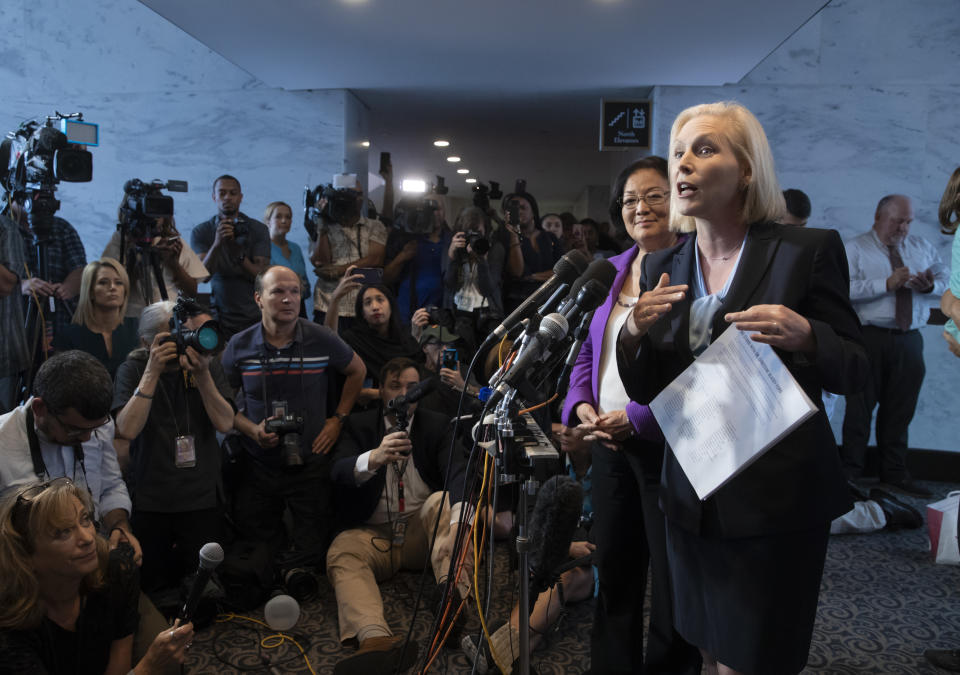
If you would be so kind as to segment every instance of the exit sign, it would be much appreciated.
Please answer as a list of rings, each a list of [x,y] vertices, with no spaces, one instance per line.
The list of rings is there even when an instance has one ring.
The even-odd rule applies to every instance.
[[[651,104],[649,100],[613,101],[601,100],[600,143],[600,150],[616,150],[649,149],[650,145],[651,111]]]

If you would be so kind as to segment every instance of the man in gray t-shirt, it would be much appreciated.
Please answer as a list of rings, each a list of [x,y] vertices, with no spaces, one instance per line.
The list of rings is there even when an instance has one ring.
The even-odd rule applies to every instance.
[[[271,252],[269,231],[263,223],[250,218],[238,210],[243,197],[238,179],[224,174],[214,181],[212,197],[218,208],[218,215],[194,227],[191,236],[191,246],[201,258],[203,263],[211,274],[212,306],[227,338],[261,320],[260,310],[253,300],[255,277],[268,267]]]

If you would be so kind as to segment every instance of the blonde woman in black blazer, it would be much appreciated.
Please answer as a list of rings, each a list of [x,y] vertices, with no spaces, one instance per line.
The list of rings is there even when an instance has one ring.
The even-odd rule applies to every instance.
[[[834,438],[822,409],[821,388],[843,395],[862,388],[868,365],[860,340],[860,324],[848,298],[848,270],[843,245],[836,231],[775,225],[785,207],[765,134],[757,119],[739,103],[713,103],[686,109],[675,120],[670,137],[671,228],[692,234],[683,244],[646,256],[641,281],[642,295],[620,334],[620,370],[629,396],[642,404],[649,401],[727,328],[751,331],[754,341],[771,344],[820,410],[707,500],[699,500],[672,452],[666,452],[661,503],[667,519],[668,552],[674,585],[674,617],[681,636],[700,648],[709,673],[798,673],[805,665],[810,644],[831,519],[852,508]]]

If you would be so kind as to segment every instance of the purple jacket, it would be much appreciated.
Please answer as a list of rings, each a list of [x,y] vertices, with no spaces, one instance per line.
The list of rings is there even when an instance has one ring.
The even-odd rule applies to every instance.
[[[610,291],[604,303],[596,310],[591,323],[588,336],[582,347],[571,373],[569,387],[561,417],[562,423],[568,426],[574,426],[579,422],[574,409],[581,403],[586,401],[596,407],[598,399],[598,375],[605,328],[614,303],[618,297],[630,268],[639,251],[638,246],[634,246],[623,253],[608,259],[618,271]],[[631,401],[626,405],[626,413],[638,436],[648,440],[664,440],[659,427],[648,406]]]

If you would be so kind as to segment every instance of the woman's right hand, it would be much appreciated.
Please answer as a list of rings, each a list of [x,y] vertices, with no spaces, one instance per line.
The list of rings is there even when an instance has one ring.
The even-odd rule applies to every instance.
[[[455,260],[459,250],[466,250],[467,242],[466,234],[463,232],[458,232],[452,237],[450,245],[448,249],[448,256],[451,260]]]
[[[343,297],[350,292],[360,288],[362,284],[363,275],[359,274],[352,274],[357,265],[351,265],[346,268],[344,274],[331,294],[331,300],[337,302]]]
[[[588,402],[580,402],[575,409],[575,413],[583,424],[591,425],[595,425],[600,417],[593,405]]]
[[[192,622],[181,626],[174,624],[174,628],[166,629],[156,636],[145,655],[132,671],[138,675],[150,675],[154,673],[168,672],[170,666],[174,664],[181,664],[185,661],[186,651],[191,644],[194,636],[193,626]]]
[[[670,280],[669,274],[663,272],[656,287],[642,294],[629,316],[625,324],[628,335],[635,338],[642,337],[657,320],[670,311],[674,303],[683,300],[688,289],[687,284],[672,286],[668,285]]]

